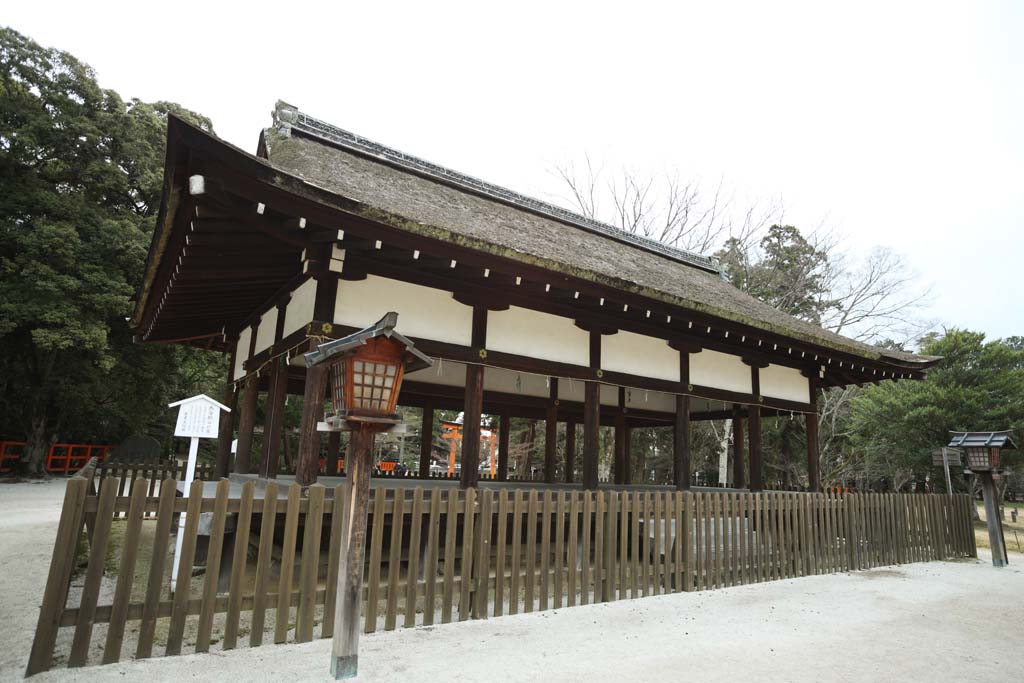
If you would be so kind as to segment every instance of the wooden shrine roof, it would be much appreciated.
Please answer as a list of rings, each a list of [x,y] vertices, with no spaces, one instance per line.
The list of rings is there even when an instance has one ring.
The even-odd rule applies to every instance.
[[[164,195],[132,323],[141,341],[186,342],[227,351],[231,335],[253,322],[259,307],[302,280],[302,255],[333,241],[338,230],[347,230],[341,246],[353,250],[349,235],[370,245],[367,258],[388,253],[372,249],[373,239],[460,254],[460,261],[509,265],[563,290],[561,304],[572,315],[587,314],[584,298],[574,302],[572,290],[589,288],[589,312],[598,319],[652,329],[653,335],[681,324],[683,316],[708,327],[703,346],[716,341],[744,355],[741,333],[777,343],[779,355],[787,345],[847,361],[846,369],[835,373],[834,383],[846,384],[892,376],[918,376],[938,359],[884,349],[846,338],[782,313],[728,284],[710,259],[634,239],[581,217],[353,136],[278,103],[274,127],[262,133],[258,155],[249,154],[177,118],[170,115]],[[634,302],[629,312],[597,306],[597,294]],[[636,309],[660,310],[660,320],[646,320]],[[772,344],[759,349],[760,341],[749,353],[772,354]],[[196,193],[190,184],[196,178],[206,186]],[[681,328],[680,337],[705,331]]]

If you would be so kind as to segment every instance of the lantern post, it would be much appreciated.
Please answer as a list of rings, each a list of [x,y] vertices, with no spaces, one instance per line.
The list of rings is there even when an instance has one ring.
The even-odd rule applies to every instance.
[[[1016,449],[1009,430],[997,432],[951,432],[952,437],[948,447],[962,448],[965,453],[967,468],[977,474],[981,482],[991,549],[993,566],[1002,567],[1008,565],[1008,558],[993,473],[998,473],[1001,465],[1001,449]]]
[[[304,356],[308,369],[323,364],[329,375],[331,394],[331,409],[325,418],[328,431],[351,431],[350,446],[345,462],[344,505],[341,516],[342,532],[330,673],[336,679],[352,678],[357,675],[363,565],[375,433],[398,430],[401,421],[396,409],[404,373],[430,367],[432,360],[414,348],[413,343],[394,330],[398,317],[397,313],[389,312],[374,325],[346,337],[322,344]]]

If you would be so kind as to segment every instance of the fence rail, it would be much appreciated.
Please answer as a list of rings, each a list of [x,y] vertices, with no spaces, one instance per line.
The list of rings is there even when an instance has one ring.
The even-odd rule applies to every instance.
[[[703,590],[756,582],[976,554],[967,495],[617,491],[462,490],[411,488],[376,489],[371,494],[366,554],[363,619],[365,632],[475,619],[681,591]],[[334,511],[343,509],[344,488],[290,486],[282,500],[275,482],[258,492],[251,481],[233,495],[228,480],[218,482],[215,496],[204,498],[202,482],[193,482],[188,499],[176,496],[176,481],[138,478],[127,486],[112,467],[102,472],[97,495],[90,493],[95,466],[69,481],[27,676],[63,663],[72,666],[211,649],[309,640],[332,635],[342,525],[335,523]],[[173,519],[187,512],[176,594],[169,591]],[[83,524],[90,525],[88,557],[81,569],[74,565]]]

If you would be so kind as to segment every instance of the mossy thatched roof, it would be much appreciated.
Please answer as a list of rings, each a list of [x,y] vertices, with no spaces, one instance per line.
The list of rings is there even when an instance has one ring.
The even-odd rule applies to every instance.
[[[333,128],[304,115],[297,122],[294,110],[285,110],[288,117],[264,132],[263,147],[271,166],[361,205],[363,217],[398,228],[451,241],[689,309],[813,344],[873,360],[929,365],[936,359],[876,347],[834,333],[781,312],[732,286],[711,267],[663,254],[541,213],[525,205],[485,195],[475,188],[455,180],[437,177],[390,157],[347,145],[316,127],[302,124],[311,121],[327,129]]]

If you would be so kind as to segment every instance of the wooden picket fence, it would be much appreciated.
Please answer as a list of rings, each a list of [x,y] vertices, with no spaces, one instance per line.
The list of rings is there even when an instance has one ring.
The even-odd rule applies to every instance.
[[[976,555],[967,495],[622,491],[375,488],[370,498],[363,614],[365,632],[475,619],[681,591],[703,590],[762,581]],[[259,492],[252,481],[240,486],[221,479],[213,497],[203,497],[203,482],[193,482],[189,498],[177,497],[175,480],[165,481],[154,498],[150,479],[137,479],[128,496],[118,495],[122,482],[108,472],[95,495],[89,493],[93,473],[85,471],[69,481],[27,675],[64,663],[70,667],[210,649],[313,640],[332,636],[342,524],[333,523],[345,490],[268,484]],[[177,591],[168,588],[176,515],[187,512]],[[76,582],[76,545],[88,539],[88,558]],[[205,546],[205,571],[190,579],[200,560],[197,547]]]

